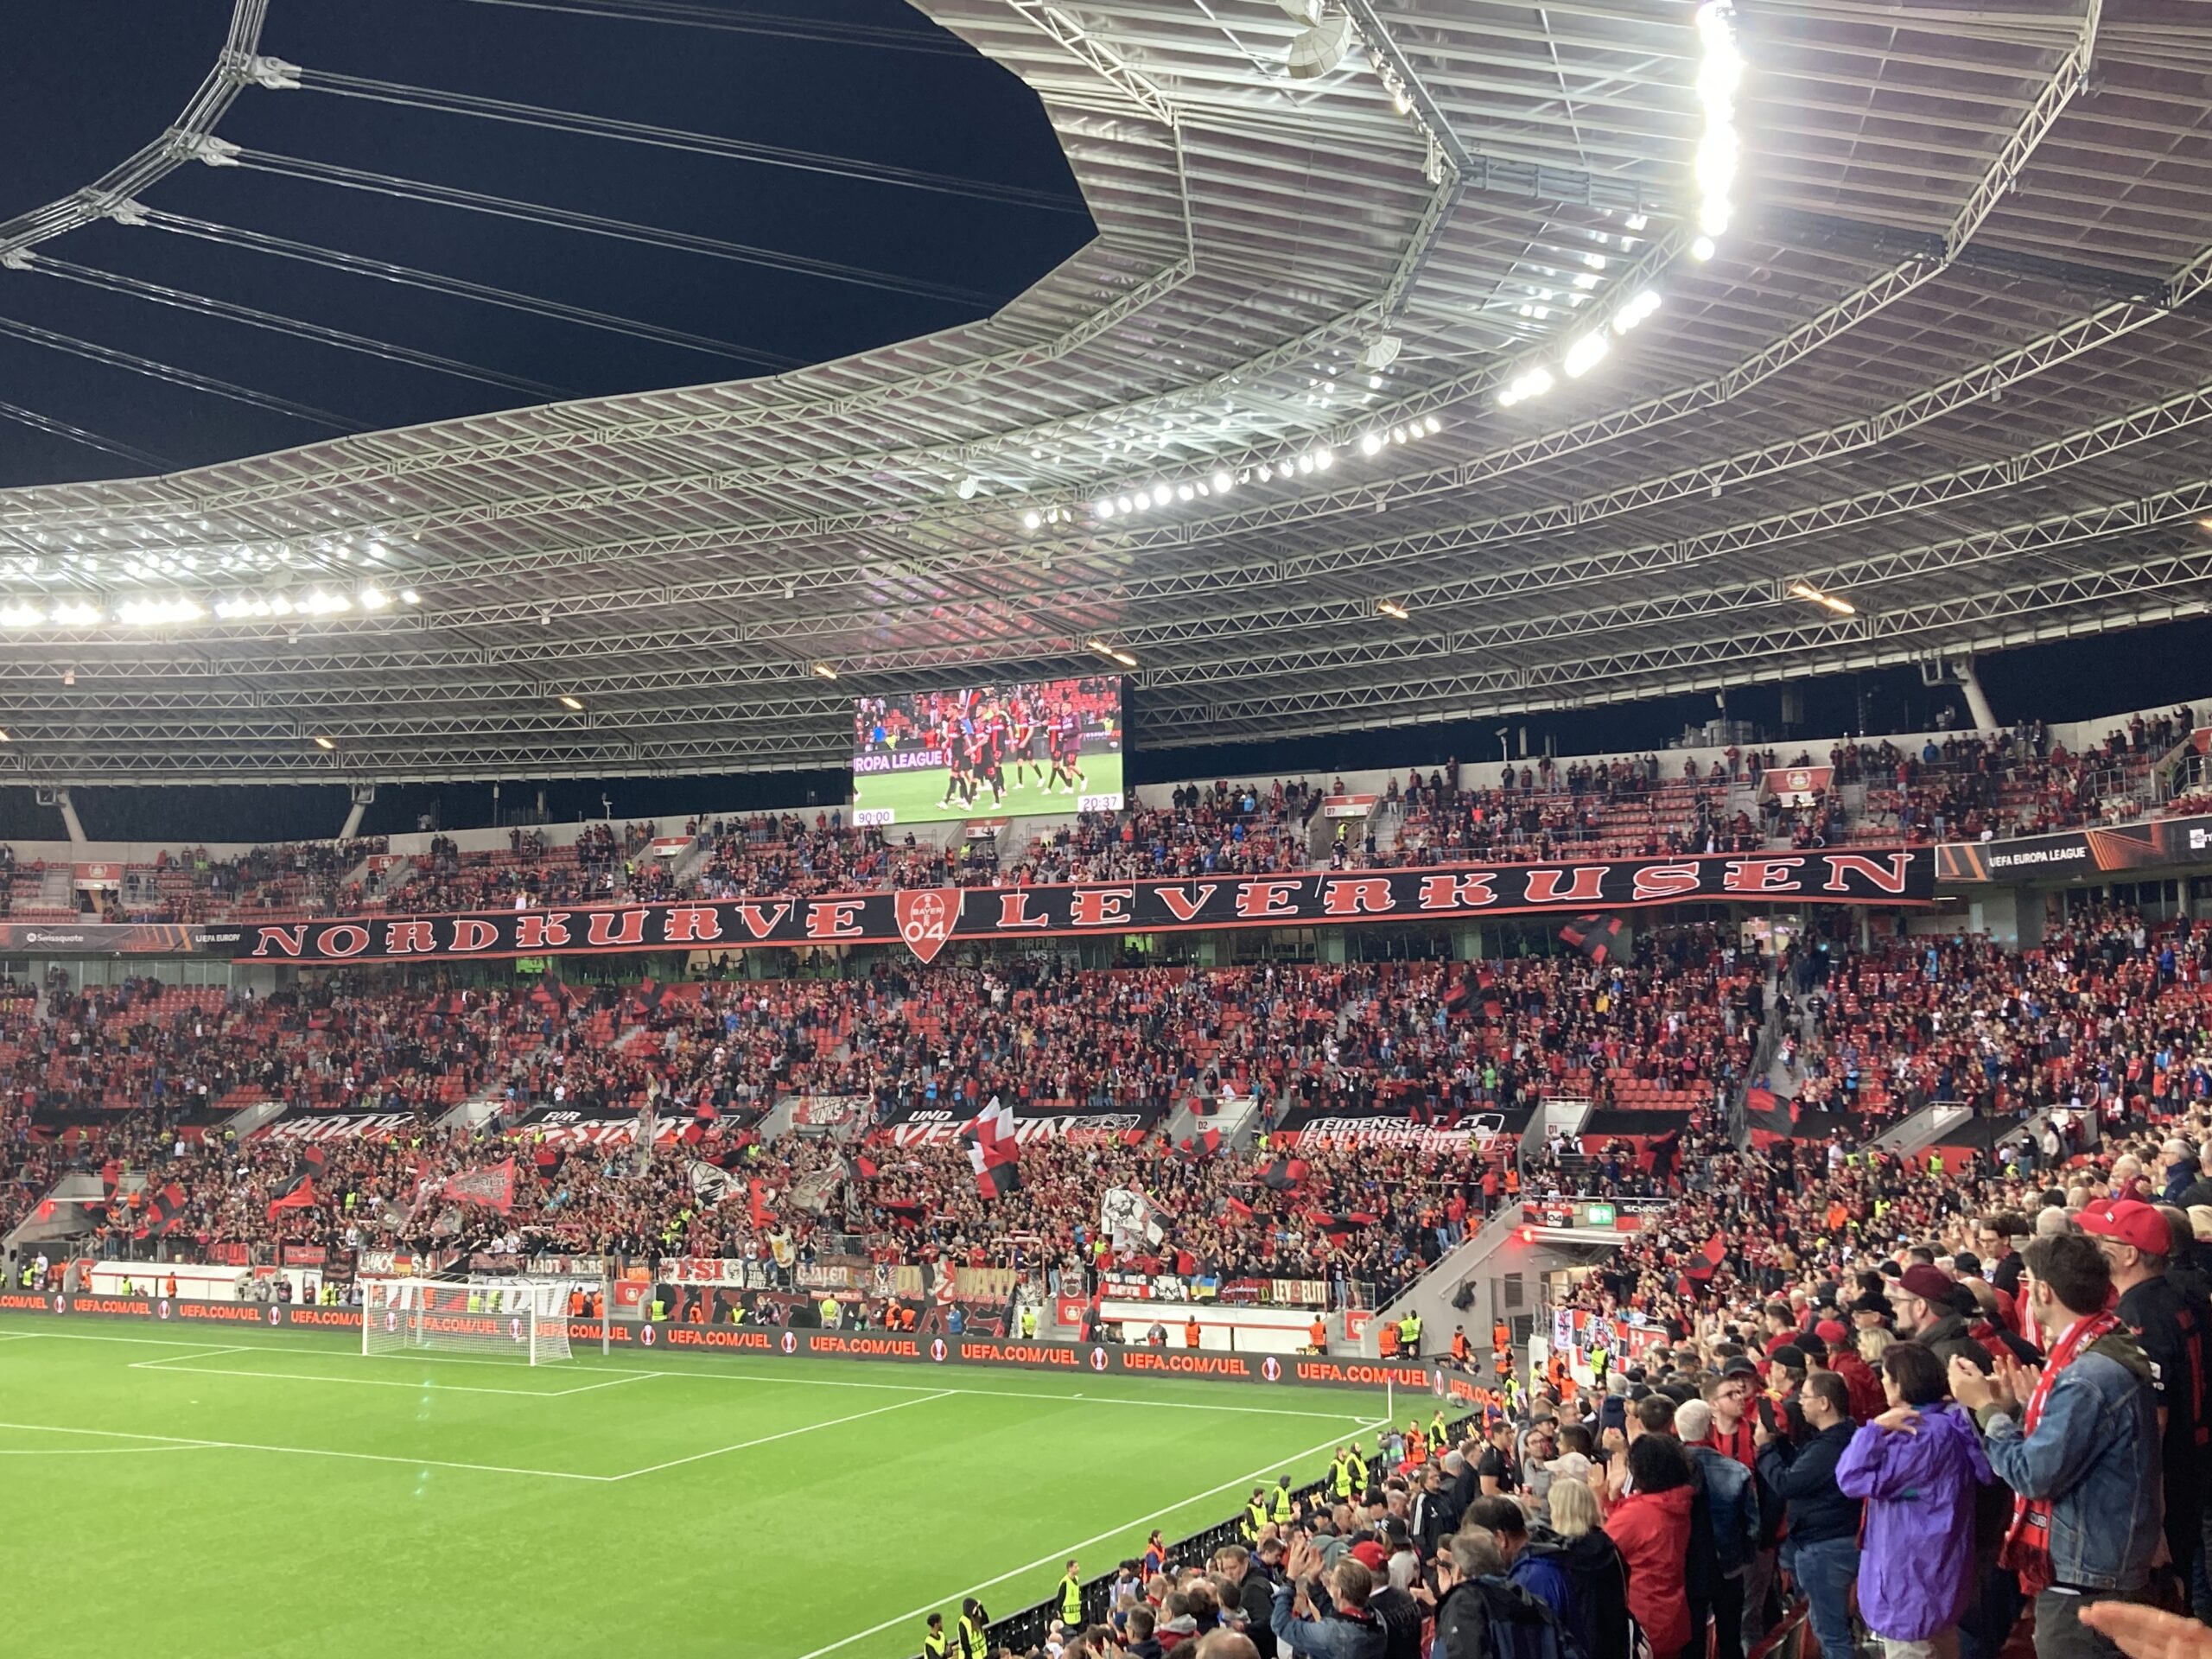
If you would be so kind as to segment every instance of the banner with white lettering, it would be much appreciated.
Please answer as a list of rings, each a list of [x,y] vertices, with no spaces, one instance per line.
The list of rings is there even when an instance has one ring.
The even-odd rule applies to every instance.
[[[915,889],[835,895],[252,924],[237,950],[240,958],[310,962],[394,961],[829,944],[902,943],[926,963],[949,942],[1255,926],[1438,920],[1544,912],[1578,914],[1695,901],[1922,905],[1933,897],[1935,853],[1922,849],[1732,855],[1534,865],[1432,868],[1002,888]]]

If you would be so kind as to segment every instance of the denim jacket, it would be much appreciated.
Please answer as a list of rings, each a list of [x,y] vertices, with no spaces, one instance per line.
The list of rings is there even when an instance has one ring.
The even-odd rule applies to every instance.
[[[1998,1477],[2024,1497],[2051,1501],[2050,1546],[2055,1583],[2076,1589],[2133,1591],[2145,1586],[2164,1519],[2159,1437],[2150,1363],[2132,1338],[2114,1333],[2091,1344],[2055,1381],[2033,1435],[2024,1433],[2018,1419],[1993,1406],[1979,1413],[1990,1465]]]
[[[1387,1649],[1388,1634],[1382,1621],[1371,1610],[1355,1618],[1329,1607],[1317,1618],[1300,1618],[1294,1611],[1295,1587],[1287,1582],[1274,1587],[1270,1626],[1279,1643],[1289,1645],[1304,1659],[1381,1659]]]

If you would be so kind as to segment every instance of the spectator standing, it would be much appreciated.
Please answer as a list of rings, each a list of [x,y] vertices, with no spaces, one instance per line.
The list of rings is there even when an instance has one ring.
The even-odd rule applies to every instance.
[[[1214,1570],[1235,1592],[1234,1605],[1243,1614],[1245,1632],[1253,1643],[1261,1659],[1276,1659],[1276,1643],[1271,1624],[1274,1585],[1262,1558],[1253,1555],[1243,1544],[1233,1544],[1222,1547],[1214,1556]],[[1269,1539],[1262,1552],[1276,1541]]]
[[[1490,1443],[1477,1465],[1480,1495],[1486,1497],[1512,1497],[1520,1484],[1520,1471],[1511,1450],[1516,1433],[1510,1421],[1503,1418],[1491,1424],[1489,1433]]]
[[[1685,1450],[1670,1435],[1649,1431],[1630,1442],[1626,1450],[1627,1490],[1609,1515],[1606,1528],[1626,1567],[1628,1610],[1645,1631],[1655,1659],[1681,1659],[1692,1639],[1684,1566],[1689,1546],[1694,1477]]]
[[[1601,1526],[1599,1508],[1592,1488],[1583,1481],[1561,1478],[1554,1484],[1551,1519],[1570,1585],[1571,1630],[1586,1659],[1629,1659],[1630,1637],[1625,1568],[1618,1549]]]
[[[1571,1584],[1555,1549],[1535,1548],[1525,1513],[1517,1501],[1509,1498],[1478,1498],[1466,1516],[1467,1523],[1490,1531],[1497,1540],[1505,1563],[1504,1577],[1549,1607],[1564,1626],[1573,1628]]]
[[[1991,1467],[2016,1493],[2013,1519],[1999,1560],[2016,1571],[2035,1605],[2035,1644],[2038,1659],[2108,1659],[2118,1651],[2110,1640],[2081,1621],[2081,1610],[2102,1600],[2132,1599],[2144,1590],[2159,1535],[2161,1511],[2160,1448],[2150,1361],[2107,1306],[2112,1294],[2111,1268],[2094,1240],[2078,1234],[2039,1236],[2024,1253],[2027,1300],[2049,1344],[2049,1360],[2035,1379],[2008,1359],[1990,1376],[1957,1358],[1949,1366],[1953,1395],[1977,1416]]]
[[[1785,1504],[1789,1530],[1785,1564],[1808,1598],[1811,1624],[1825,1659],[1853,1659],[1849,1598],[1858,1573],[1860,1504],[1840,1489],[1836,1478],[1837,1463],[1853,1437],[1847,1385],[1837,1373],[1821,1372],[1808,1382],[1803,1408],[1811,1435],[1802,1446],[1793,1446],[1767,1414],[1756,1419],[1761,1477]]]
[[[1709,1619],[1714,1633],[1714,1652],[1724,1659],[1734,1659],[1741,1651],[1746,1573],[1760,1548],[1762,1509],[1754,1473],[1708,1444],[1712,1427],[1712,1409],[1703,1399],[1692,1399],[1675,1409],[1675,1429],[1690,1457],[1702,1503],[1694,1503],[1692,1548],[1687,1574],[1694,1643]],[[1705,1524],[1697,1524],[1701,1508]]]
[[[1324,1577],[1319,1554],[1310,1543],[1301,1539],[1292,1545],[1286,1556],[1286,1581],[1275,1588],[1269,1624],[1280,1647],[1287,1646],[1306,1659],[1385,1659],[1389,1636],[1380,1618],[1369,1607],[1374,1577],[1364,1565],[1347,1554]]]
[[[1883,1643],[1886,1659],[1953,1659],[1959,1650],[1959,1623],[1974,1605],[1978,1590],[1974,1518],[1978,1491],[1993,1479],[1972,1419],[1949,1402],[1943,1368],[1926,1345],[1909,1341],[1893,1345],[1884,1354],[1883,1376],[1889,1408],[1857,1430],[1836,1465],[1836,1482],[1845,1494],[1867,1502],[1858,1579],[1860,1616]]]
[[[2164,1214],[2150,1205],[2122,1200],[2089,1207],[2078,1218],[2084,1232],[2094,1238],[2109,1266],[2119,1298],[2114,1311],[2154,1367],[2161,1440],[2164,1531],[2173,1567],[2188,1591],[2190,1563],[2202,1547],[2207,1460],[2212,1460],[2212,1419],[2208,1413],[2208,1310],[2203,1302],[2185,1294],[2167,1272],[2175,1239]],[[2200,1618],[2212,1611],[2200,1604]]]

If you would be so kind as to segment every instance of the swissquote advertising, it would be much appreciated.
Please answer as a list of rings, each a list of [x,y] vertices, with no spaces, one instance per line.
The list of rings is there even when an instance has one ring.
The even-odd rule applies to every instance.
[[[250,924],[235,951],[240,959],[319,963],[505,957],[562,954],[902,943],[925,963],[951,942],[1223,928],[1425,921],[1537,913],[1569,915],[1696,901],[1895,905],[1928,904],[1934,891],[1935,853],[1928,849],[1732,855],[1530,865],[1445,867],[1352,873],[1330,872],[1035,887],[918,889],[829,895]]]
[[[881,1332],[830,1332],[737,1325],[615,1320],[608,1328],[612,1346],[636,1355],[671,1351],[767,1360],[823,1358],[978,1369],[1021,1369],[1257,1383],[1407,1389],[1465,1402],[1477,1397],[1471,1380],[1433,1366],[1339,1358]],[[44,1316],[56,1320],[119,1319],[244,1333],[247,1326],[278,1331],[306,1329],[359,1331],[358,1308],[114,1295],[101,1296],[0,1291],[0,1315]],[[509,1335],[519,1322],[493,1315],[452,1315],[455,1328],[486,1336]],[[572,1344],[597,1344],[601,1336],[598,1321],[573,1320],[569,1333]]]

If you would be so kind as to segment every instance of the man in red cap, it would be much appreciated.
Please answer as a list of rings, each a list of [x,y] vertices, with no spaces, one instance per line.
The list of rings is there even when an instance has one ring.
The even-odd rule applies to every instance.
[[[1827,1366],[1846,1381],[1853,1419],[1864,1422],[1886,1410],[1886,1396],[1880,1380],[1855,1349],[1855,1335],[1840,1321],[1824,1320],[1816,1325],[1814,1334],[1826,1345]]]
[[[2108,1262],[2118,1298],[2114,1310],[2156,1367],[2155,1384],[2161,1429],[2165,1498],[2164,1529],[2174,1562],[2185,1580],[2192,1554],[2200,1543],[2208,1460],[2212,1462],[2212,1407],[2208,1407],[2208,1327],[2212,1325],[2212,1308],[2187,1294],[2166,1275],[2175,1239],[2166,1216],[2151,1204],[2118,1198],[2090,1205],[2077,1218]]]

